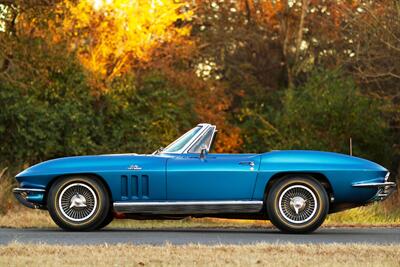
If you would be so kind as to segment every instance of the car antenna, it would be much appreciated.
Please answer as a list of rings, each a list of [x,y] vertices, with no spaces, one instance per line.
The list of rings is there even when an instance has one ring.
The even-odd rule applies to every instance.
[[[349,143],[349,153],[351,157],[353,154],[353,153],[352,149],[353,151],[352,146],[352,139],[350,136]]]

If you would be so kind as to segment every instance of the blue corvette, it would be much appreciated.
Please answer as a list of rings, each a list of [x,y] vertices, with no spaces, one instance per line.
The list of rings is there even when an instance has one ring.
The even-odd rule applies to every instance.
[[[199,217],[241,218],[269,220],[282,231],[296,233],[304,233],[313,231],[321,225],[328,214],[363,205],[375,201],[385,199],[396,187],[395,183],[389,181],[389,172],[383,167],[370,161],[355,157],[334,153],[311,151],[276,151],[260,154],[220,154],[208,153],[216,136],[216,126],[209,124],[199,124],[164,149],[160,149],[150,155],[125,154],[70,157],[51,160],[30,167],[16,176],[20,186],[12,191],[22,204],[31,208],[47,209],[55,223],[65,230],[93,230],[103,228],[112,221],[115,216],[136,219],[180,219],[188,216]]]

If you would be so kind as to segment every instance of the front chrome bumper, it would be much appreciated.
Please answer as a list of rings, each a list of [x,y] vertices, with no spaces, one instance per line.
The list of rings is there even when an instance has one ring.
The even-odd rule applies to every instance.
[[[353,187],[364,188],[374,188],[378,189],[376,195],[369,201],[382,201],[387,198],[395,191],[396,191],[397,186],[395,182],[390,182],[386,181],[384,182],[374,182],[356,183],[352,185]]]
[[[45,191],[44,189],[24,188],[13,188],[13,193],[16,198],[20,203],[29,208],[38,209],[42,209],[44,208],[43,203],[42,205],[44,199]]]

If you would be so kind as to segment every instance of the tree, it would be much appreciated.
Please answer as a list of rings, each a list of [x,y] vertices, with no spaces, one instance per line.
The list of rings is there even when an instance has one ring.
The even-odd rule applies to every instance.
[[[349,139],[352,138],[354,155],[371,159],[385,165],[390,164],[391,147],[386,145],[391,141],[388,122],[381,116],[380,104],[385,104],[362,94],[352,78],[346,77],[339,71],[316,71],[311,74],[309,80],[302,87],[294,89],[290,88],[284,94],[281,110],[273,114],[277,115],[273,120],[281,136],[280,148],[289,149],[311,149],[349,153]]]
[[[343,59],[341,64],[346,67],[345,69],[349,75],[353,76],[363,89],[363,93],[369,95],[370,97],[382,100],[386,104],[381,107],[382,115],[389,123],[391,134],[395,136],[392,142],[386,144],[393,149],[392,160],[392,172],[400,173],[400,146],[399,142],[400,132],[400,108],[399,104],[400,76],[400,2],[392,0],[386,0],[384,1],[365,1],[362,6],[358,8],[356,12],[347,7],[343,6],[340,11],[346,18],[346,22],[343,26],[347,38],[348,48],[352,56]]]
[[[81,1],[77,4],[72,1],[68,1],[64,4],[58,6],[58,11],[64,15],[56,19],[55,24],[60,23],[61,27],[54,29],[60,36],[67,39],[71,47],[76,53],[82,64],[96,76],[104,77],[108,81],[128,71],[133,67],[143,66],[156,57],[165,56],[165,47],[168,43],[168,51],[172,51],[171,46],[177,47],[187,44],[182,37],[187,36],[190,32],[190,27],[186,25],[178,27],[174,25],[179,21],[184,21],[190,18],[191,12],[185,9],[184,5],[175,1],[166,0],[162,1],[152,1],[142,0],[133,2],[126,0],[116,0],[112,1]]]

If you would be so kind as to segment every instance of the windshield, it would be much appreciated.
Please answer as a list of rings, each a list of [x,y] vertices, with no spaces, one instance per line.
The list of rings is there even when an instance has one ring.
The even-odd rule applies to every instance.
[[[179,152],[195,135],[200,131],[202,127],[200,126],[196,126],[196,127],[192,129],[183,135],[178,139],[166,147],[163,151],[164,153],[173,152]]]
[[[192,146],[188,152],[191,153],[200,153],[203,148],[206,148],[208,151],[210,148],[212,139],[215,128],[216,127],[211,127],[203,137]]]

